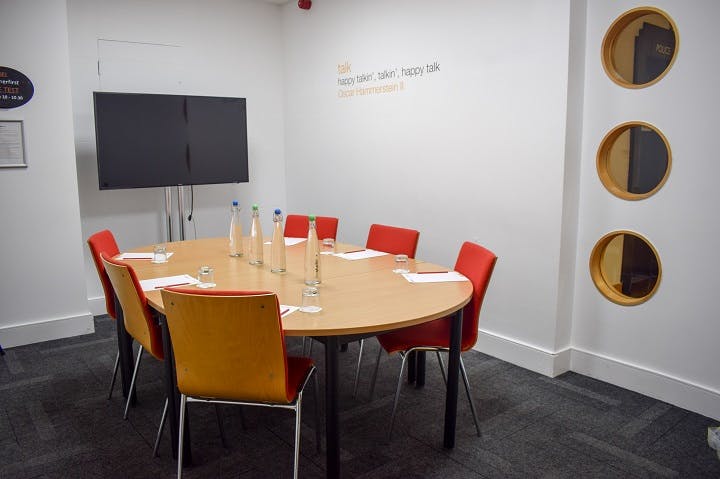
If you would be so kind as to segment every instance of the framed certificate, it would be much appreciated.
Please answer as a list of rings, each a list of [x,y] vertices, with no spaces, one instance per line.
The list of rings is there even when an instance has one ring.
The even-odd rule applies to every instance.
[[[23,168],[27,167],[24,143],[23,121],[19,120],[12,120],[8,121],[0,121],[0,168],[5,168],[18,167]]]

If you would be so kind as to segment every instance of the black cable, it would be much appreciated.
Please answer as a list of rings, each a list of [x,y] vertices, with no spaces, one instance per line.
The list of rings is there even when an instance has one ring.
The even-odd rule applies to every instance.
[[[188,221],[192,221],[192,219],[194,208],[194,186],[190,184],[190,194],[191,198],[190,203],[190,212],[187,218]]]

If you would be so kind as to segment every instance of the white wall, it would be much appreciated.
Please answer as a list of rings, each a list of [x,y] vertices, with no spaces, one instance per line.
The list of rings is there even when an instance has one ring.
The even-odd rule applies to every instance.
[[[720,190],[717,186],[720,170],[716,155],[717,119],[720,103],[717,86],[720,69],[714,50],[715,23],[720,16],[720,3],[710,0],[691,2],[659,0],[652,3],[668,13],[676,22],[679,35],[678,56],[671,70],[659,83],[645,89],[631,90],[616,86],[604,73],[600,59],[600,45],[608,26],[624,11],[646,4],[632,1],[610,2],[591,0],[588,7],[587,53],[578,248],[573,331],[573,369],[720,419],[720,351],[718,344],[720,329],[717,313],[719,251],[717,247],[720,225],[714,208],[720,203]],[[648,199],[632,202],[620,200],[606,191],[599,180],[595,168],[595,156],[601,139],[612,127],[630,120],[646,121],[658,127],[668,139],[672,152],[672,169],[667,182],[660,191]],[[650,240],[659,252],[663,275],[658,291],[648,302],[637,306],[625,307],[609,302],[598,293],[589,277],[588,260],[592,248],[602,235],[617,229],[635,230]]]
[[[316,0],[311,10],[301,13],[294,4],[283,9],[285,38],[286,144],[289,204],[299,212],[340,216],[339,236],[342,241],[364,244],[369,225],[376,222],[420,229],[418,257],[452,267],[462,241],[477,241],[494,251],[499,258],[481,317],[481,348],[506,359],[510,351],[524,350],[528,356],[514,361],[552,375],[557,342],[568,344],[570,309],[564,302],[564,341],[557,339],[561,246],[568,82],[570,6],[568,1],[527,0],[510,2],[466,0],[439,3],[430,0],[368,1],[364,2]],[[420,77],[370,82],[375,86],[404,80],[406,89],[394,93],[338,98],[338,66],[349,61],[353,75],[425,64],[439,62],[440,70]],[[563,244],[574,260],[575,240]],[[571,239],[575,227],[570,213]]]
[[[0,345],[7,347],[91,332],[94,326],[88,309],[82,262],[82,242],[75,170],[68,56],[66,3],[53,0],[24,1],[20,0],[0,0],[0,43],[3,47],[0,64],[21,71],[34,83],[35,93],[29,103],[14,109],[0,110],[0,120],[24,120],[27,169],[0,169],[0,222],[2,229],[0,244],[0,262],[3,266],[2,283],[0,290]]]
[[[260,203],[265,231],[271,232],[271,211],[276,207],[286,208],[282,102],[283,68],[279,7],[257,0],[240,2],[229,0],[193,1],[152,1],[68,0],[68,7],[78,181],[83,238],[106,227],[113,231],[121,249],[162,241],[164,237],[164,192],[162,188],[102,191],[98,188],[92,103],[92,90],[125,91],[247,97],[250,183],[234,185],[208,185],[195,187],[195,225],[186,223],[186,238],[205,237],[227,235],[230,201],[238,199],[245,212],[247,227],[250,221],[250,204]],[[101,287],[87,250],[85,260],[86,281],[93,311],[97,314],[104,312]]]

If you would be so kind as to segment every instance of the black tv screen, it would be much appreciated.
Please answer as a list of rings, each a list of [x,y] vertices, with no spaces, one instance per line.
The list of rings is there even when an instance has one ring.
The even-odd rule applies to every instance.
[[[248,163],[246,102],[244,98],[101,92],[94,92],[94,105],[99,189],[115,189],[248,182]]]

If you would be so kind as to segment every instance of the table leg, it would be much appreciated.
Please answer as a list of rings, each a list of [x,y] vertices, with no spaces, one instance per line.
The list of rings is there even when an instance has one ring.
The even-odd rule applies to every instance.
[[[425,384],[426,360],[426,351],[417,351],[416,361],[416,365],[415,384],[416,388],[422,388]]]
[[[326,413],[326,473],[328,478],[340,478],[340,472],[339,418],[338,403],[338,350],[339,346],[337,337],[329,336],[325,342],[325,373],[326,389],[325,393]]]
[[[407,373],[407,381],[409,385],[415,383],[416,379],[417,352],[413,351],[408,354],[407,361],[408,368]]]
[[[134,362],[134,354],[132,348],[132,338],[127,332],[124,326],[124,317],[120,303],[117,297],[115,297],[116,327],[118,349],[120,357],[119,366],[121,378],[122,391],[123,397],[127,398],[129,391],[132,377]],[[131,405],[136,405],[136,396],[133,391]]]
[[[460,363],[461,335],[462,331],[462,308],[454,314],[451,322],[450,347],[448,362],[448,370],[445,413],[444,436],[444,448],[453,448],[455,444],[455,434],[457,410],[458,382]]]
[[[177,389],[174,356],[170,334],[167,325],[167,321],[164,315],[159,315],[159,322],[161,326],[164,358],[165,378],[165,385],[168,404],[167,420],[170,426],[172,450],[173,458],[177,458],[178,447],[179,427],[180,396]],[[183,449],[183,465],[188,466],[192,464],[191,442],[190,438],[189,417],[186,415]]]

